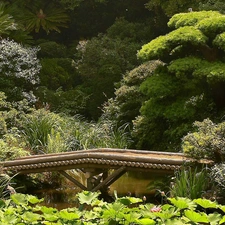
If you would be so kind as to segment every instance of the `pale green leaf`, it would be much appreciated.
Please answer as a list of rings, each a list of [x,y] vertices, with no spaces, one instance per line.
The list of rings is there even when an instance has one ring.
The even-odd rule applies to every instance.
[[[213,202],[207,199],[197,198],[199,199],[192,200],[199,205],[204,208],[214,208],[214,209],[218,208],[218,204],[215,202]]]
[[[184,214],[190,221],[200,223],[208,223],[209,221],[207,215],[204,213],[199,213],[192,210],[186,210],[185,209]]]
[[[139,224],[144,225],[153,225],[157,223],[154,221],[154,220],[146,218],[142,218],[144,219],[140,219],[136,222]]]
[[[59,214],[60,217],[65,220],[76,220],[80,218],[80,215],[78,213],[74,212],[68,212],[68,209],[64,209],[60,211]]]

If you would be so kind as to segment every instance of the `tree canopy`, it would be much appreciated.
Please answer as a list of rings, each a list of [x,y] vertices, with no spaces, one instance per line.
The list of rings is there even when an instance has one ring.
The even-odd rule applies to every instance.
[[[162,150],[173,150],[175,145],[179,146],[182,136],[186,134],[191,128],[192,123],[197,120],[201,121],[205,118],[220,119],[224,112],[225,106],[225,93],[224,89],[225,81],[225,73],[224,48],[225,16],[215,11],[199,11],[201,12],[180,13],[175,15],[169,20],[168,26],[173,30],[166,35],[160,36],[141,47],[143,48],[138,52],[138,59],[147,60],[160,59],[166,64],[160,67],[155,71],[154,75],[146,79],[140,86],[142,93],[146,95],[148,100],[143,103],[141,109],[141,119],[137,118],[134,122],[135,126],[134,133],[139,139],[138,147],[148,147],[152,149]],[[160,145],[156,144],[160,140],[162,140]]]
[[[41,0],[34,1],[28,0],[5,0],[0,6],[0,33],[3,40],[8,40],[13,47],[16,43],[22,43],[23,50],[9,58],[2,56],[1,91],[6,92],[8,99],[17,100],[21,93],[25,91],[33,90],[39,102],[34,105],[38,108],[46,105],[55,112],[63,112],[72,115],[79,113],[91,120],[98,120],[104,111],[104,116],[112,117],[118,124],[129,123],[133,129],[133,136],[136,140],[135,147],[160,150],[173,148],[175,144],[180,143],[180,139],[190,128],[193,121],[211,117],[219,118],[223,114],[225,93],[224,88],[224,40],[225,36],[224,15],[216,11],[204,11],[198,12],[199,3],[208,10],[212,1],[193,1],[181,0],[177,1],[171,0],[167,2],[160,0],[147,1],[143,0],[53,0],[49,1]],[[24,74],[28,69],[32,70],[33,76],[41,81],[34,86],[31,82],[31,74]],[[34,54],[33,60],[28,59],[31,51],[36,45],[40,50]],[[172,14],[179,12],[187,12],[189,8],[189,13]],[[218,7],[219,0],[213,1]],[[102,110],[104,104],[110,97],[109,101]],[[15,46],[16,52],[20,49]]]

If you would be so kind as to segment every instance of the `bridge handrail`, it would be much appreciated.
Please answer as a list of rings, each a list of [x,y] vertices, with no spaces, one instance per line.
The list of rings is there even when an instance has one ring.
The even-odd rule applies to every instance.
[[[183,153],[160,152],[146,151],[140,150],[116,149],[103,148],[99,149],[82,150],[71,152],[60,153],[52,154],[34,155],[21,158],[11,161],[0,162],[4,167],[11,166],[22,165],[20,164],[26,165],[30,164],[48,162],[52,162],[75,159],[84,158],[106,159],[111,160],[120,160],[136,162],[141,162],[162,163],[176,165],[181,165],[185,161],[191,161],[185,157]]]

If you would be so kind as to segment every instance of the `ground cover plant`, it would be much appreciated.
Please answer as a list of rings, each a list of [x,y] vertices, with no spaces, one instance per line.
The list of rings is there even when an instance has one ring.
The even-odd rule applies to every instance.
[[[78,205],[77,207],[58,210],[55,208],[44,206],[40,204],[43,200],[31,195],[18,194],[20,193],[11,195],[10,199],[0,201],[0,223],[6,225],[11,224],[20,225],[35,224],[39,225],[43,224],[48,225],[61,225],[65,224],[72,225],[78,224],[83,225],[99,224],[110,225],[112,224],[117,225],[136,225],[140,224],[145,225],[152,225],[157,224],[162,225],[187,224],[191,225],[196,224],[213,224],[211,225],[225,224],[225,206],[209,200],[200,198],[192,200],[181,197],[167,199],[167,203],[163,205],[155,205],[151,203],[144,204],[141,198],[127,197],[115,198],[114,203],[108,203],[98,199],[100,193],[84,191],[77,194]]]

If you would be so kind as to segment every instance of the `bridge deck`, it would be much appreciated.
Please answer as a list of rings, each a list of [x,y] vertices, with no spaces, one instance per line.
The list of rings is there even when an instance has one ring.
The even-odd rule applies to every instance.
[[[34,173],[48,171],[56,171],[73,169],[80,168],[110,168],[114,169],[119,167],[124,166],[129,170],[156,170],[173,171],[179,167],[186,162],[190,161],[181,153],[156,152],[148,151],[133,150],[115,149],[91,149],[89,150],[85,150],[69,152],[53,154],[39,155],[34,155],[18,159],[11,161],[7,161],[2,163],[4,169],[14,171],[21,173]]]
[[[161,152],[121,149],[112,149],[105,148],[101,149],[94,149],[52,154],[34,155],[10,161],[6,161],[1,163],[4,171],[11,171],[15,173],[22,173],[24,174],[57,171],[82,189],[94,191],[100,190],[104,190],[126,172],[130,170],[152,172],[156,175],[160,173],[166,174],[167,173],[171,174],[175,170],[179,169],[182,165],[191,161],[192,160],[187,158],[181,153]],[[87,179],[87,185],[82,184],[65,171],[72,169],[79,169],[84,172]]]

